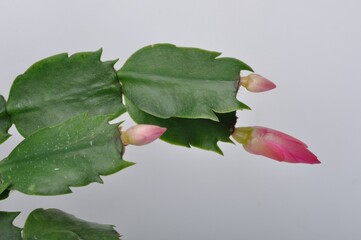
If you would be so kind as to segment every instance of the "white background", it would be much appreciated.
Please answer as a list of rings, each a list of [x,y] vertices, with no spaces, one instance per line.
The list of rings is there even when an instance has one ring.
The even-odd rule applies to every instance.
[[[236,57],[251,65],[256,71],[274,81],[278,87],[273,91],[261,94],[251,94],[241,90],[238,98],[252,107],[254,111],[240,112],[238,126],[261,125],[284,131],[306,142],[321,161],[320,165],[295,165],[278,162],[246,153],[240,145],[221,144],[225,157],[205,151],[174,146],[158,141],[144,147],[128,147],[124,158],[138,164],[112,176],[104,177],[105,185],[95,184],[81,188],[74,188],[74,194],[51,197],[35,197],[14,192],[7,200],[0,202],[0,211],[23,211],[16,223],[21,226],[28,213],[37,208],[58,208],[84,219],[96,222],[114,224],[126,240],[152,239],[163,240],[205,239],[210,240],[227,239],[318,240],[361,239],[361,205],[360,111],[361,0],[321,0],[285,1],[238,0],[208,1],[184,0],[180,1],[160,0],[145,1],[47,0],[0,0],[0,93],[7,98],[12,81],[35,61],[62,52],[93,51],[103,47],[103,60],[119,58],[118,69],[133,52],[146,45],[161,42],[169,42],[181,46],[199,47],[223,52],[224,56]],[[8,141],[0,146],[0,157],[5,158],[21,139],[14,127],[10,130],[13,135]],[[122,116],[126,126],[133,125],[128,117]]]

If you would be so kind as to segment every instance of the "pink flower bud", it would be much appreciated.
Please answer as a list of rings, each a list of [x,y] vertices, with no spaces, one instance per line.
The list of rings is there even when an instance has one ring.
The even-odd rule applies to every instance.
[[[136,125],[128,129],[124,132],[121,132],[121,139],[124,145],[129,145],[127,144],[136,145],[144,145],[152,142],[160,137],[166,130],[166,128],[164,128],[157,126],[153,125],[139,124],[141,125]]]
[[[275,88],[276,86],[273,82],[265,78],[260,75],[256,74],[251,74],[245,77],[241,77],[240,81],[240,85],[246,88],[248,91],[253,92],[262,92],[270,90]]]
[[[307,149],[307,145],[295,138],[284,133],[269,128],[254,126],[256,127],[244,127],[236,128],[232,136],[236,141],[242,144],[245,150],[253,154],[266,156],[267,157],[278,161],[282,161],[292,163],[298,163],[317,164],[321,162],[317,158],[312,152]]]

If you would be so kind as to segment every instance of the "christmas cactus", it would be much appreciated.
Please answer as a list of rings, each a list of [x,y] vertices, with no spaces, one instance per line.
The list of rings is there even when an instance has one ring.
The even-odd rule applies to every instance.
[[[237,93],[240,87],[252,92],[264,92],[277,87],[274,83],[258,74],[253,73],[252,68],[238,59],[227,57],[220,57],[221,53],[194,48],[178,47],[170,44],[155,44],[141,49],[132,55],[119,70],[115,69],[116,60],[108,61],[101,61],[102,50],[77,53],[71,56],[65,53],[49,57],[34,64],[27,70],[16,78],[11,88],[7,102],[1,95],[0,100],[0,144],[10,137],[8,130],[14,124],[24,139],[7,157],[0,162],[0,199],[7,198],[10,192],[14,190],[33,195],[56,195],[70,193],[72,187],[84,186],[94,182],[102,183],[101,176],[113,174],[134,164],[124,160],[123,156],[128,145],[142,145],[147,144],[158,138],[169,143],[186,147],[195,147],[223,154],[218,142],[233,143],[231,137],[243,146],[246,151],[283,162],[312,164],[320,163],[317,158],[300,140],[278,131],[263,127],[243,127],[237,125],[236,112],[240,110],[251,110],[249,106],[237,99]],[[127,112],[138,125],[126,129],[122,129],[122,123],[108,123]],[[6,215],[10,223],[16,215],[13,213]],[[38,209],[37,214],[54,213]],[[18,230],[14,227],[11,231],[17,234]]]

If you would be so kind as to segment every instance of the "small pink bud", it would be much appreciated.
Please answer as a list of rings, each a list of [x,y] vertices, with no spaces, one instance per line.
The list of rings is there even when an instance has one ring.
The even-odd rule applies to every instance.
[[[121,132],[121,139],[124,145],[144,145],[152,142],[160,137],[166,130],[166,128],[164,128],[157,126],[153,125],[139,124],[141,125],[136,125],[130,128],[123,132]]]
[[[320,163],[316,156],[310,151],[308,149],[307,145],[295,138],[284,133],[269,128],[254,126],[256,127],[244,127],[236,128],[232,136],[236,141],[242,144],[245,150],[253,154],[266,156],[267,157],[278,161],[282,161],[292,163],[297,163],[316,164]]]
[[[270,90],[275,88],[276,86],[273,82],[267,79],[260,75],[256,74],[251,74],[245,77],[241,77],[240,81],[240,85],[246,88],[248,91],[253,92],[262,92]]]

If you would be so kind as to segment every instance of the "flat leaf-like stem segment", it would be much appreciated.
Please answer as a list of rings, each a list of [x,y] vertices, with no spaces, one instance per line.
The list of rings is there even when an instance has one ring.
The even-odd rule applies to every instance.
[[[45,195],[54,195],[70,193],[69,186],[83,186],[93,182],[102,182],[100,175],[109,175],[121,170],[133,164],[122,159],[123,147],[121,142],[117,125],[111,125],[107,123],[108,116],[101,116],[87,117],[84,113],[66,121],[56,126],[45,128],[38,131],[24,140],[12,151],[8,157],[0,162],[0,176],[1,180],[0,189],[2,185],[8,185],[8,189],[15,190],[28,194]]]
[[[236,112],[217,114],[219,120],[218,122],[207,119],[196,119],[174,118],[164,119],[153,116],[142,111],[135,106],[129,99],[125,98],[125,103],[129,114],[133,119],[136,122],[140,124],[149,124],[161,126],[167,128],[167,131],[162,135],[161,139],[167,142],[178,145],[188,147],[192,146],[207,150],[211,150],[220,154],[223,154],[216,142],[220,141],[233,143],[232,142],[229,137],[233,131],[234,126],[236,122]]]
[[[31,66],[24,74],[18,76],[15,80],[11,88],[7,107],[7,111],[18,130],[22,135],[26,137],[38,130],[42,128],[52,126],[64,121],[69,118],[87,111],[90,116],[101,115],[109,115],[109,120],[115,118],[126,111],[121,99],[121,87],[114,69],[115,61],[100,62],[102,51],[100,50],[96,52],[83,52],[75,54],[70,57],[66,53],[53,56],[40,61]]]
[[[74,216],[57,209],[36,209],[27,218],[24,229],[24,240],[80,240],[120,240],[120,235],[114,230],[114,226],[89,222],[79,219]]]
[[[13,225],[13,222],[15,218],[19,215],[19,212],[4,212],[0,211],[0,239],[3,240],[20,240],[22,239],[21,234],[21,229]]]
[[[8,131],[12,124],[9,116],[6,111],[6,102],[3,96],[1,94],[0,97],[0,144],[7,140],[10,136],[10,135],[8,132]]]
[[[124,95],[142,111],[156,117],[166,119],[171,117],[186,118],[219,120],[216,113],[228,113],[243,109],[249,109],[249,107],[237,100],[236,97],[241,70],[253,71],[250,67],[239,60],[232,58],[218,58],[221,53],[194,48],[185,48],[179,47],[169,44],[156,44],[141,49],[132,55],[118,72],[118,75],[123,87]]]

